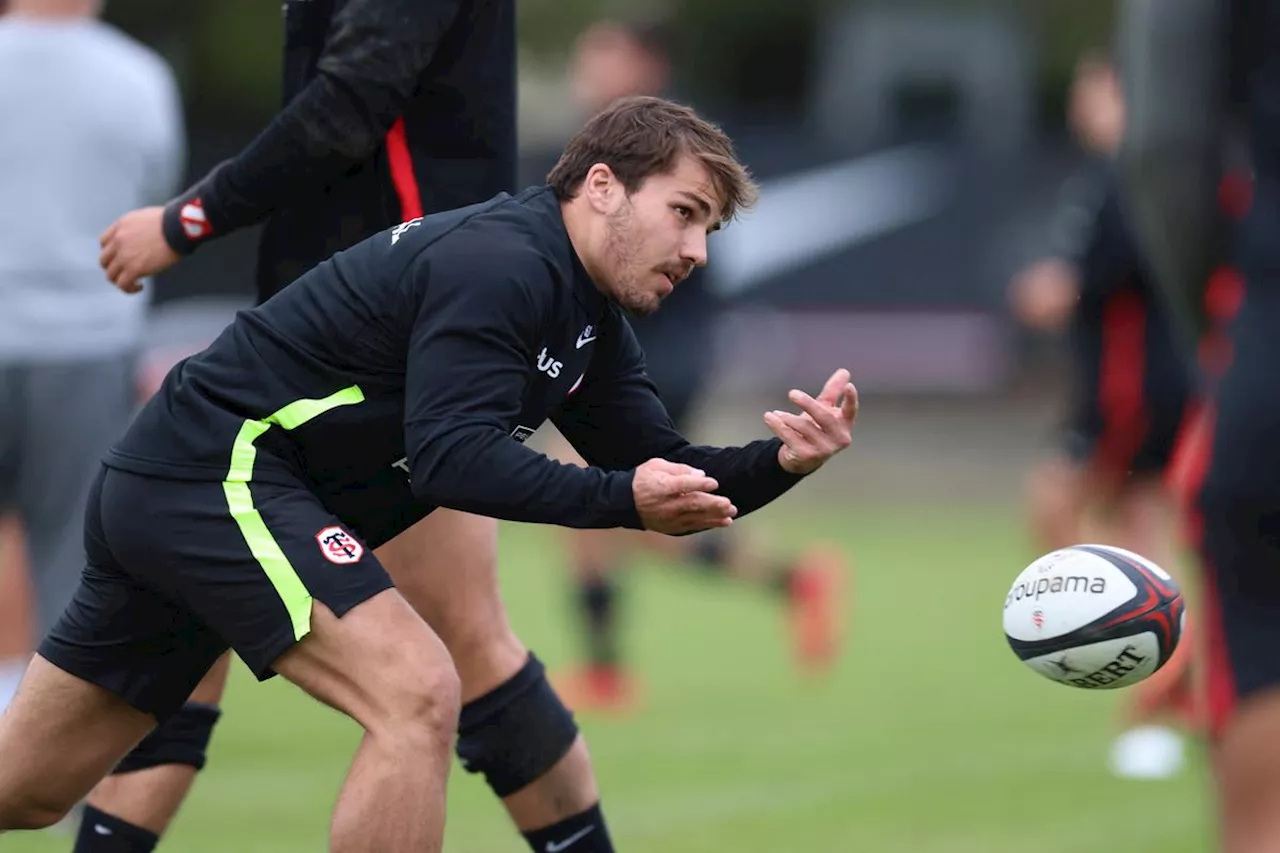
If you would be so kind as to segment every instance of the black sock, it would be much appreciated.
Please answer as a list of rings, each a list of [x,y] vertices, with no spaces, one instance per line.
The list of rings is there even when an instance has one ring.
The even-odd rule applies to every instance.
[[[767,577],[767,587],[782,596],[790,595],[797,568],[795,562],[787,562],[776,565]]]
[[[159,840],[156,834],[101,811],[87,804],[84,810],[73,853],[152,853]]]
[[[599,803],[586,811],[545,828],[523,833],[525,839],[536,853],[615,853]]]
[[[689,556],[697,568],[707,573],[718,574],[727,570],[733,546],[731,535],[726,531],[713,529],[701,533],[692,539],[692,550]]]
[[[735,544],[730,532],[722,530],[709,530],[694,537],[692,551],[690,555],[693,563],[701,570],[711,574],[727,572]],[[766,590],[784,596],[789,596],[797,567],[795,561],[788,560],[769,567],[758,581]]]
[[[580,581],[578,603],[582,615],[587,645],[588,658],[591,664],[597,666],[611,666],[617,663],[619,657],[617,603],[618,588],[607,572],[598,572]]]

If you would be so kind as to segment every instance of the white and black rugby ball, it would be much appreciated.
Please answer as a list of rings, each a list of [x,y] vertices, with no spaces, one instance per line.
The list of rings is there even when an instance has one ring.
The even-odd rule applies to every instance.
[[[1128,687],[1149,677],[1170,659],[1182,635],[1185,607],[1180,590],[1167,573],[1146,558],[1114,546],[1083,544],[1057,550],[1035,560],[1016,578],[1004,602],[1003,626],[1010,647],[1027,666],[1053,681],[1088,689]]]

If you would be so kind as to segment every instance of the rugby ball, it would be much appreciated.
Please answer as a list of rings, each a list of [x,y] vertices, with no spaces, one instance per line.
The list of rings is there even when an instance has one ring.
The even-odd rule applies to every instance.
[[[1004,631],[1011,649],[1027,666],[1052,681],[1087,689],[1123,688],[1144,680],[1163,666],[1173,654],[1182,635],[1185,607],[1181,592],[1169,575],[1154,563],[1125,549],[1099,544],[1080,544],[1057,550],[1038,558],[1017,576],[1006,597],[1003,616]]]

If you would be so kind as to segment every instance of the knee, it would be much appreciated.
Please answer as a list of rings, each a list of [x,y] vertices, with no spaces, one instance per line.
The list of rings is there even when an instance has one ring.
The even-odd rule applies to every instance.
[[[428,657],[413,664],[404,664],[392,667],[385,696],[380,704],[380,712],[366,727],[374,736],[389,737],[397,740],[430,741],[433,745],[448,748],[457,728],[461,705],[461,683],[457,671],[446,655]]]
[[[44,796],[38,792],[27,791],[17,795],[12,802],[0,804],[0,831],[13,830],[39,830],[53,826],[66,817],[74,806],[74,802],[60,802],[51,797]]]
[[[178,712],[163,721],[136,746],[112,771],[113,775],[126,774],[165,765],[187,765],[198,771],[204,768],[214,728],[222,713],[217,706],[188,701]]]
[[[576,722],[547,681],[543,664],[530,653],[523,666],[506,681],[487,693],[468,702],[462,711],[458,734],[457,753],[465,770],[483,775],[496,795],[504,798],[521,790],[544,775],[566,756],[579,740]]]
[[[500,612],[495,618],[467,620],[455,623],[441,634],[456,667],[464,697],[475,697],[506,681],[523,666],[528,656],[528,650],[512,630],[504,614]]]

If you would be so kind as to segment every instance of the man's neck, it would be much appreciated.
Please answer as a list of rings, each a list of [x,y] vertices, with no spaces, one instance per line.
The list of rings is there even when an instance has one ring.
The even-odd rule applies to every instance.
[[[571,246],[588,275],[597,289],[604,293],[599,283],[602,279],[592,262],[593,252],[590,251],[592,235],[587,211],[582,208],[583,203],[579,198],[560,202],[561,213]]]

